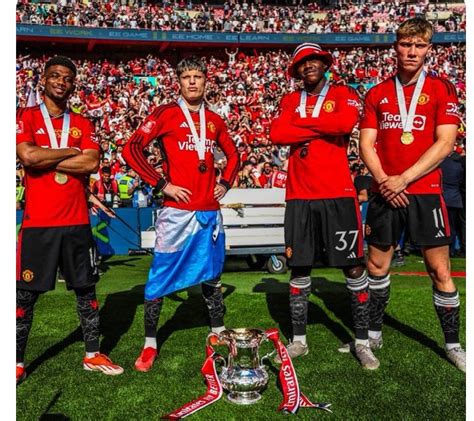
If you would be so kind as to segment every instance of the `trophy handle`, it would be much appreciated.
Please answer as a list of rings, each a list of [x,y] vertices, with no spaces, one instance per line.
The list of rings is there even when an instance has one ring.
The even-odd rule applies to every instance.
[[[225,345],[229,350],[230,352],[230,347],[229,342],[226,338],[214,332],[210,332],[207,337],[206,341],[206,345],[209,346],[220,346]]]
[[[272,351],[264,355],[260,360],[260,366],[263,366],[264,364],[264,360],[268,360],[270,362],[276,354],[276,349],[273,349]],[[264,341],[270,342],[270,340],[267,335],[268,334],[265,334],[262,339],[261,343],[266,342]]]
[[[213,332],[210,332],[207,337],[206,340],[206,345],[211,347],[219,343],[220,339],[218,334]],[[212,338],[214,339],[211,339]]]
[[[212,332],[210,332],[207,337],[206,342],[207,346],[209,346],[212,348],[213,345],[220,345],[225,344],[226,346],[229,345],[225,342],[223,343],[222,339],[219,334]],[[224,369],[227,369],[227,362],[225,358],[221,355],[217,353],[217,356],[215,357],[215,361],[221,361],[223,364]]]
[[[217,361],[221,361],[223,364],[223,366],[226,370],[227,368],[227,364],[226,360],[222,355],[218,354],[218,355],[215,359],[216,363]]]

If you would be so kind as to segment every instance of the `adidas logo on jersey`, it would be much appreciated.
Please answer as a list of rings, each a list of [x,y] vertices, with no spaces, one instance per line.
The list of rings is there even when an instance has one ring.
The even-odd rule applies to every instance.
[[[379,104],[388,104],[388,98],[386,97],[384,97],[380,102]]]
[[[183,121],[180,126],[180,128],[189,128],[188,124],[184,121]]]
[[[347,259],[353,259],[357,258],[357,257],[355,253],[356,252],[354,252],[350,253],[347,257]]]
[[[440,238],[445,237],[445,235],[442,230],[439,230],[435,237],[436,238]]]
[[[43,128],[38,129],[35,133],[36,134],[45,134],[45,130],[44,132]]]

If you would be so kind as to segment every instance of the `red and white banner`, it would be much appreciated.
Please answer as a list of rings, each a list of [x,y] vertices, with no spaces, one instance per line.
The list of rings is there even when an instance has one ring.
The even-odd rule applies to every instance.
[[[223,393],[223,389],[216,371],[215,360],[220,357],[219,354],[215,353],[211,347],[207,345],[206,350],[207,357],[201,369],[201,373],[205,379],[207,387],[207,392],[198,398],[184,405],[178,409],[160,418],[163,419],[174,420],[178,420],[194,413],[220,399]]]

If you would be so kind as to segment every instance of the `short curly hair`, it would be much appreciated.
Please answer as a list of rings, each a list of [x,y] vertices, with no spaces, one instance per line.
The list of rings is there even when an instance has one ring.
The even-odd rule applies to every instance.
[[[64,56],[55,56],[47,61],[45,65],[44,72],[45,72],[52,66],[56,65],[60,65],[70,69],[73,73],[75,77],[77,74],[77,69],[73,62],[68,58]]]

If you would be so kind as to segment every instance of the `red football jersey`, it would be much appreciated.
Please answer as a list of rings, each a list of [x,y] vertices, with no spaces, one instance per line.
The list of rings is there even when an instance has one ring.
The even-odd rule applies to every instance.
[[[54,179],[55,169],[45,169],[37,170],[25,167],[25,189],[26,199],[22,227],[43,227],[80,225],[89,223],[89,216],[85,192],[87,184],[87,178],[83,175],[67,175],[68,181],[64,184],[58,184]],[[51,148],[50,141],[45,123],[39,106],[19,109],[17,115],[17,134],[16,143],[29,142],[39,147]],[[99,147],[94,138],[94,128],[90,121],[78,114],[71,112],[69,134],[67,147],[76,147],[82,150],[90,149],[99,150]],[[51,119],[59,144],[63,122],[63,116]]]
[[[203,173],[199,171],[199,159],[194,140],[183,113],[178,104],[174,102],[159,107],[147,117],[139,128],[131,137],[125,146],[123,156],[130,166],[148,183],[154,186],[162,179],[143,155],[143,150],[152,140],[157,139],[161,140],[164,157],[166,161],[166,180],[175,185],[189,189],[192,193],[190,203],[178,202],[166,196],[163,205],[181,209],[192,210],[215,210],[220,208],[219,204],[214,198],[214,190],[216,183],[216,176],[214,168],[214,150],[217,144],[227,157],[227,165],[221,177],[221,183],[229,188],[237,174],[239,163],[239,156],[225,124],[221,117],[206,108],[205,112],[206,122],[206,139],[205,162],[207,166],[207,171]],[[190,112],[198,134],[200,133],[199,112]]]
[[[427,76],[420,94],[415,112],[412,134],[415,140],[409,145],[402,144],[400,139],[403,131],[403,127],[400,115],[396,91],[395,77],[391,77],[369,90],[365,100],[364,114],[360,127],[377,129],[377,139],[375,147],[383,169],[387,175],[399,175],[418,161],[418,159],[434,144],[436,127],[445,124],[459,124],[458,101],[455,88],[450,82],[435,76]],[[441,170],[437,168],[409,185],[407,191],[412,194],[437,194],[441,192]],[[406,103],[408,109],[415,89],[416,83],[403,87]]]
[[[301,91],[292,92],[284,96],[281,101],[278,116],[273,120],[270,132],[270,139],[274,144],[291,145],[286,186],[286,200],[297,199],[326,199],[348,197],[357,197],[350,173],[347,155],[347,144],[348,136],[359,119],[360,100],[355,90],[350,87],[342,85],[331,85],[321,108],[319,117],[313,119],[312,112],[319,96],[307,94],[306,110],[307,118],[300,117],[299,108]]]
[[[278,170],[280,171],[273,172],[271,179],[271,187],[276,188],[286,188],[287,177],[287,173],[284,171]]]

